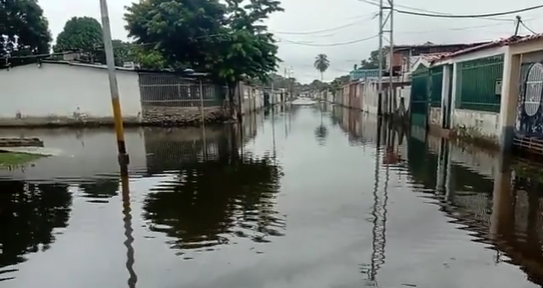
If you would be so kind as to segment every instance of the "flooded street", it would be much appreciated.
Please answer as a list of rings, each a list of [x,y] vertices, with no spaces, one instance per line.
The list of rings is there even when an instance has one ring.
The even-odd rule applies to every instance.
[[[518,288],[539,287],[543,282],[541,184],[510,172],[500,173],[499,161],[482,152],[466,150],[412,129],[410,137],[401,130],[378,129],[377,120],[360,112],[331,106],[302,105],[247,117],[242,127],[168,129],[144,128],[125,131],[131,161],[129,181],[122,186],[117,163],[115,134],[108,130],[1,130],[0,136],[38,136],[46,146],[63,150],[62,155],[41,159],[26,168],[0,172],[0,287],[21,288],[33,287],[80,288],[111,287],[215,287],[228,288],[329,287]]]

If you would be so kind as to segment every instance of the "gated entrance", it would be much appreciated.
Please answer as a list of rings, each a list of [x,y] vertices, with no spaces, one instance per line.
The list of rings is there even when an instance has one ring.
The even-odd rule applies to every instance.
[[[542,105],[543,95],[543,63],[539,62],[535,63],[523,63],[521,67],[521,83],[516,128],[515,145],[528,150],[536,150],[536,152],[543,153],[543,109]]]
[[[429,81],[429,73],[428,68],[424,67],[421,64],[417,70],[413,71],[411,81],[411,93],[410,102],[411,118],[411,124],[414,125],[425,128],[427,123],[428,107]]]

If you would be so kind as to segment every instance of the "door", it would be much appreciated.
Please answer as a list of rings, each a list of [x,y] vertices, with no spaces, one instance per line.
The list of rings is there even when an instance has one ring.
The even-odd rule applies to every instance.
[[[411,86],[410,108],[411,112],[411,124],[416,126],[425,128],[427,124],[428,107],[429,77],[428,69],[425,67],[420,67],[412,73]]]

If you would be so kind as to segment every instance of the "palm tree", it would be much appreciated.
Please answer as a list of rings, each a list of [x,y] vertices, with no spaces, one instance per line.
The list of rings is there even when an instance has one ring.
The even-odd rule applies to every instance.
[[[319,71],[321,74],[321,82],[323,82],[323,73],[328,69],[330,65],[330,61],[328,59],[326,54],[318,54],[315,59],[314,65],[315,69]]]

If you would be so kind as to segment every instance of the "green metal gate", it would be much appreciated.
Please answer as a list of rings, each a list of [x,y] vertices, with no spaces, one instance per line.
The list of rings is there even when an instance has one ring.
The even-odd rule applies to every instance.
[[[430,88],[429,101],[431,107],[441,107],[442,98],[443,70],[443,66],[436,66],[438,67],[433,67],[429,69],[430,74],[429,76],[431,80],[430,84]]]
[[[421,66],[417,70],[413,71],[411,81],[411,93],[410,102],[411,120],[411,124],[417,126],[426,127],[427,122],[428,110],[429,88],[429,80],[430,80],[428,68]]]

